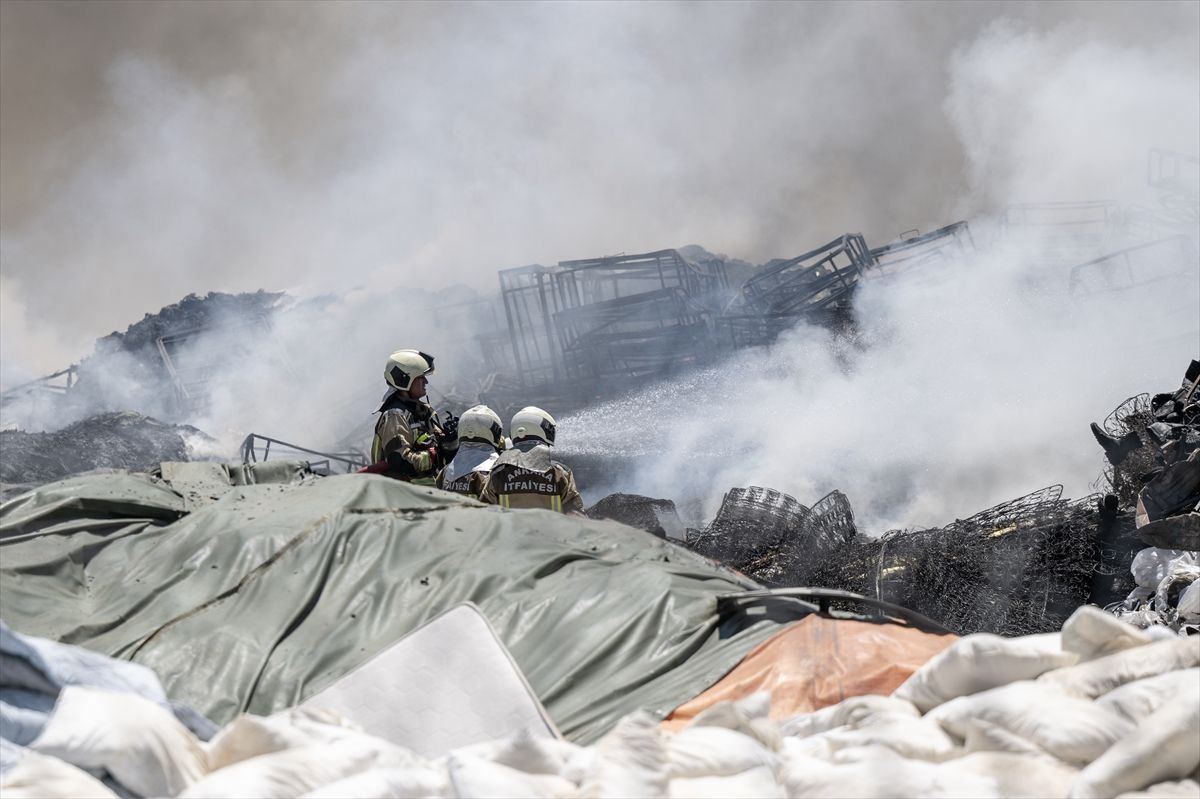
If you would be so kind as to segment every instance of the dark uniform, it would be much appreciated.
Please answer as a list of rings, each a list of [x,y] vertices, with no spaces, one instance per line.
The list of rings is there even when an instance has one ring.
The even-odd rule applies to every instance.
[[[571,470],[561,463],[549,459],[550,448],[544,444],[528,445],[518,443],[515,447],[501,454],[495,463],[480,495],[483,502],[509,508],[530,509],[547,509],[565,513],[583,514],[584,507]]]
[[[428,403],[410,398],[400,391],[393,391],[380,407],[371,449],[372,462],[387,462],[387,469],[383,474],[422,485],[434,485],[437,472],[453,459],[458,446],[457,439],[446,440],[435,413]]]

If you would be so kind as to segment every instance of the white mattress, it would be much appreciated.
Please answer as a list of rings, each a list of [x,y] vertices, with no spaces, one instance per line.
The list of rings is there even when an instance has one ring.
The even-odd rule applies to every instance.
[[[559,737],[558,731],[487,619],[474,604],[464,603],[448,610],[302,703],[306,707],[327,707],[353,720],[366,731],[428,757],[437,757],[459,747],[504,737],[524,728],[541,737]]]

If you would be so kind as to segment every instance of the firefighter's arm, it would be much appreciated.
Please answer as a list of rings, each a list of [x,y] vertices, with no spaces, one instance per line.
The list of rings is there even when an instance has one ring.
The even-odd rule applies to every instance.
[[[469,493],[474,498],[479,499],[486,485],[487,475],[478,472],[474,472],[469,475],[468,480]]]
[[[390,411],[385,413],[380,432],[380,437],[383,442],[383,455],[389,468],[406,476],[414,476],[426,474],[433,470],[437,455],[436,447],[426,434],[418,437],[401,413]]]
[[[497,493],[495,489],[494,471],[484,482],[479,494],[478,500],[487,504],[497,504]]]
[[[562,485],[562,509],[564,513],[572,515],[585,516],[583,500],[577,488],[573,473],[569,468],[560,467]]]

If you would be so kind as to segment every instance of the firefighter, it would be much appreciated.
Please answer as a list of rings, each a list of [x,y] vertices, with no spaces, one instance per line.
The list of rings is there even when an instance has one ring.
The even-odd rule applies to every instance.
[[[432,407],[424,399],[428,377],[434,370],[434,357],[418,350],[403,349],[393,352],[388,358],[384,374],[389,390],[380,407],[371,450],[373,465],[369,470],[421,485],[434,485],[437,472],[453,460],[458,447],[457,419],[448,413],[443,421],[439,421]]]
[[[459,447],[455,458],[437,474],[436,483],[438,488],[478,498],[493,466],[505,444],[500,417],[486,405],[477,405],[463,412],[458,423]]]
[[[481,501],[509,508],[540,508],[554,510],[574,515],[583,515],[583,503],[571,471],[568,467],[550,458],[550,451],[555,439],[556,425],[554,418],[544,410],[532,406],[521,409],[513,416],[509,430],[514,445],[498,457],[480,495]]]

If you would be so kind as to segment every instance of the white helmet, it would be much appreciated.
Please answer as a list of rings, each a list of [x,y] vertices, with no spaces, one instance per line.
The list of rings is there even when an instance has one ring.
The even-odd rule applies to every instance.
[[[503,448],[503,435],[501,419],[494,411],[485,405],[476,405],[463,412],[458,422],[458,430],[459,440],[465,442],[472,441],[489,444],[498,449]]]
[[[395,389],[407,390],[410,386],[413,379],[434,372],[434,357],[414,349],[402,349],[394,352],[389,356],[384,373],[386,382]]]
[[[528,406],[517,412],[513,417],[510,424],[510,433],[515,443],[524,439],[535,438],[547,444],[553,444],[555,439],[556,425],[555,419],[548,412],[533,406]]]

